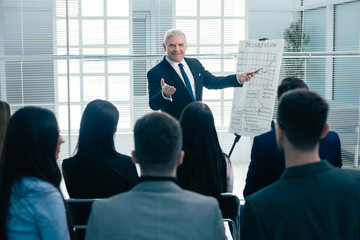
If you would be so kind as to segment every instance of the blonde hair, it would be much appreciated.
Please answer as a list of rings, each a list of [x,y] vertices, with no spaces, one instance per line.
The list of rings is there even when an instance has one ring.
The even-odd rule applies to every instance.
[[[171,29],[167,31],[164,36],[164,42],[166,46],[167,44],[167,42],[170,37],[177,35],[183,35],[185,40],[186,45],[187,43],[186,36],[184,32],[182,30],[178,29]]]

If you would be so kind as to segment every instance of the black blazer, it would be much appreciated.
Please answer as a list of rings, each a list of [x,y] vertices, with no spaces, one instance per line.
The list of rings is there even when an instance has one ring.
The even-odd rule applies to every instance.
[[[190,103],[193,102],[187,90],[185,85],[177,73],[165,58],[147,73],[149,96],[149,105],[152,110],[160,110],[168,113],[178,119],[179,119],[183,109]],[[196,101],[202,101],[203,86],[209,89],[221,89],[229,87],[240,87],[243,85],[238,82],[235,74],[227,76],[215,76],[205,69],[197,59],[191,58],[184,58],[190,69],[194,78],[195,84]],[[166,84],[176,87],[176,90],[172,97],[173,101],[172,102],[163,98],[161,91],[161,86],[160,84],[161,78],[164,78]]]
[[[105,198],[123,192],[127,191],[137,184],[138,180],[138,176],[135,165],[132,161],[130,157],[119,153],[114,153],[109,155],[103,156],[99,159],[94,160],[84,159],[77,159],[76,156],[64,160],[62,164],[63,174],[67,190],[69,194],[70,198]]]
[[[242,222],[241,237],[242,240],[268,239],[285,240],[313,240],[324,239],[329,240],[356,239],[360,239],[360,171],[349,169],[341,169],[333,166],[326,161],[322,161],[299,166],[287,168],[278,181],[258,191],[247,198],[241,218]]]
[[[248,196],[262,188],[278,180],[285,168],[285,162],[284,155],[279,150],[277,146],[275,131],[273,130],[256,137],[254,139],[251,152],[251,161],[248,169],[245,187],[243,193],[244,197]],[[341,146],[339,137],[337,133],[332,131],[330,131],[319,143],[319,152],[320,158],[328,160],[331,164],[338,167],[342,167],[341,150]]]

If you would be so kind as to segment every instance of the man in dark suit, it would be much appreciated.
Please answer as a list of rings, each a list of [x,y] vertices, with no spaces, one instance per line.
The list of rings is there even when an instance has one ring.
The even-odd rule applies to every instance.
[[[272,183],[278,180],[285,168],[285,162],[284,155],[278,150],[276,142],[275,129],[254,138],[251,154],[251,161],[249,165],[245,187],[243,192],[244,198]],[[342,167],[341,150],[340,140],[337,132],[330,131],[324,138],[320,139],[319,152],[321,159],[325,159],[335,166]],[[300,88],[308,90],[308,87],[300,78],[290,77],[283,80],[278,87],[278,100],[287,91]]]
[[[176,184],[176,169],[182,162],[184,154],[182,150],[182,134],[179,122],[168,114],[155,112],[144,116],[136,122],[134,129],[135,150],[132,154],[133,161],[140,164],[141,172],[140,182],[129,191],[104,200],[94,202],[88,223],[86,235],[86,240],[99,239],[134,239],[138,240],[147,239],[171,239],[175,240],[192,239],[204,239],[225,240],[226,236],[219,206],[215,198],[182,189]]]
[[[183,109],[193,101],[202,101],[203,86],[209,89],[221,89],[229,87],[240,87],[254,75],[249,72],[244,72],[237,75],[235,74],[227,76],[215,76],[205,69],[197,59],[191,58],[184,58],[187,47],[186,36],[181,30],[175,29],[171,29],[165,33],[164,41],[163,45],[166,55],[162,61],[154,67],[147,73],[149,96],[149,105],[152,110],[160,110],[168,113],[177,119],[179,119]]]
[[[279,149],[284,152],[286,169],[281,176],[279,180],[272,184],[247,197],[242,216],[242,239],[290,239],[294,240],[301,239],[360,239],[360,187],[360,171],[336,168],[327,161],[321,160],[319,156],[319,139],[327,134],[330,126],[326,123],[328,104],[317,93],[302,89],[297,89],[285,93],[280,99],[277,115],[276,137]]]

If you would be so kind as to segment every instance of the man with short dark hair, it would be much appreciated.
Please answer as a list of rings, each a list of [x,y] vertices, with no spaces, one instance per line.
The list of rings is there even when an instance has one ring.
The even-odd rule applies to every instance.
[[[135,151],[132,152],[133,161],[140,164],[141,172],[140,182],[128,192],[119,194],[111,198],[94,202],[88,224],[86,239],[134,239],[138,240],[147,239],[182,239],[226,239],[224,227],[217,199],[181,189],[176,183],[176,169],[182,162],[184,154],[182,150],[182,133],[178,121],[166,113],[155,112],[146,115],[137,121],[134,128]]]
[[[285,160],[283,154],[278,150],[276,142],[275,129],[255,137],[253,143],[251,153],[251,159],[247,174],[245,187],[243,192],[244,198],[274,182],[280,177],[285,168]],[[333,131],[330,131],[324,138],[320,139],[319,152],[321,159],[325,159],[335,166],[340,167],[342,166],[340,138],[337,133]],[[308,87],[305,82],[298,78],[294,77],[289,77],[282,80],[277,90],[278,100],[285,93],[290,90],[297,89],[304,89],[308,90]]]
[[[285,154],[286,169],[278,181],[247,197],[242,217],[242,239],[290,239],[294,240],[313,239],[360,239],[360,187],[360,171],[336,168],[327,162],[320,159],[318,151],[319,145],[319,139],[327,134],[329,127],[327,122],[328,104],[316,93],[302,89],[288,91],[280,98],[277,115],[276,137],[279,149]]]

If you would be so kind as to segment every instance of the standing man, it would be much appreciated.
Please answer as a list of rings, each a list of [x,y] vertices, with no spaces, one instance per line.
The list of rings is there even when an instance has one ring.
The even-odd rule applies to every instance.
[[[181,30],[175,29],[171,29],[165,33],[163,46],[166,55],[162,61],[147,73],[149,94],[149,105],[152,110],[160,110],[168,113],[177,119],[179,119],[183,109],[193,101],[202,101],[203,86],[209,89],[221,89],[229,87],[240,87],[252,77],[251,72],[245,72],[237,75],[221,76],[217,77],[207,71],[197,59],[191,58],[183,58],[187,49],[187,43],[185,34]]]
[[[321,160],[319,156],[319,139],[327,134],[329,126],[326,121],[328,110],[328,104],[317,94],[308,90],[298,89],[285,93],[280,99],[277,115],[276,137],[279,149],[284,152],[286,168],[279,180],[253,194],[247,198],[242,216],[242,240],[251,239],[303,240],[320,239],[360,239],[360,172],[356,170],[342,169],[333,166],[327,161]]]
[[[194,240],[200,239],[225,240],[226,237],[222,218],[218,203],[215,198],[182,189],[176,184],[176,175],[177,167],[182,163],[184,154],[182,150],[182,134],[179,122],[166,113],[154,112],[144,116],[136,122],[134,129],[135,150],[132,154],[133,161],[140,164],[141,172],[140,182],[128,192],[119,194],[107,199],[98,200],[94,202],[88,223],[86,234],[86,240],[104,239],[109,240],[117,239],[156,240],[170,239],[175,240],[181,240],[185,239]]]

